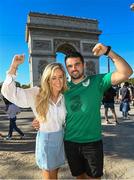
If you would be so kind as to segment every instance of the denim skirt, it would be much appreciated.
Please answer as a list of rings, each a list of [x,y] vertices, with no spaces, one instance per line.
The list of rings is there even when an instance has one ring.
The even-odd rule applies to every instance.
[[[65,160],[64,145],[63,141],[64,131],[62,130],[55,132],[47,132],[49,133],[38,131],[36,138],[36,151],[35,149],[36,162],[38,166],[40,169],[49,170],[53,170],[60,167],[61,166],[65,164]]]

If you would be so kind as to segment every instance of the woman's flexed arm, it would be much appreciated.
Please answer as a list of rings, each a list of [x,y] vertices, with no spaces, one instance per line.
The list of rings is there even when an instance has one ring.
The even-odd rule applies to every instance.
[[[16,75],[16,73],[18,66],[24,62],[24,58],[25,58],[24,54],[20,55],[16,55],[14,56],[11,64],[8,72],[9,74]]]
[[[17,87],[16,86],[15,79],[16,75],[16,71],[19,65],[23,63],[24,61],[24,55],[15,55],[10,66],[9,70],[8,70],[6,78],[3,84],[1,89],[1,93],[2,93],[4,97],[13,103],[19,106],[20,107],[25,107],[23,108],[31,107],[33,104],[35,97],[37,94],[40,88],[36,87],[25,89]]]

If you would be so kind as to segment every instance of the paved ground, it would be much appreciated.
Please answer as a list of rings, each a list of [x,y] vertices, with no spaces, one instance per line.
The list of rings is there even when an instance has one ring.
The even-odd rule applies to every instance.
[[[105,157],[104,174],[103,179],[134,179],[134,120],[134,108],[133,106],[130,112],[130,120],[121,120],[121,114],[118,110],[118,105],[116,105],[116,109],[119,119],[120,125],[115,126],[113,123],[107,125],[104,121],[103,112],[103,108],[101,109],[102,119],[103,136],[104,148]],[[31,126],[31,122],[33,118],[32,112],[24,109],[18,117],[17,123],[20,128],[25,132],[26,137],[24,140],[20,140],[18,135],[14,132],[14,138],[10,141],[6,141],[2,139],[0,141],[0,179],[41,179],[41,173],[35,163],[34,155],[35,139],[36,133]],[[0,132],[5,136],[7,135],[8,127],[8,119],[2,108],[2,104],[0,104]],[[59,179],[73,179],[68,168],[67,162],[66,165],[61,168],[59,175]],[[112,120],[111,113],[109,113],[110,119],[112,123]]]

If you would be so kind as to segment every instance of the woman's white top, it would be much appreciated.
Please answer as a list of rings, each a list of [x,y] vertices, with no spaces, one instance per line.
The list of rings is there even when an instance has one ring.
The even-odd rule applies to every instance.
[[[31,107],[36,118],[37,118],[37,114],[35,104],[35,100],[40,88],[36,86],[32,88],[24,89],[17,87],[16,88],[15,80],[16,76],[15,75],[7,74],[6,78],[2,86],[1,92],[6,99],[20,107],[24,108],[28,108]],[[51,101],[49,104],[48,112],[46,117],[46,121],[40,123],[40,131],[49,132],[55,132],[61,130],[65,122],[66,110],[64,100],[64,96],[61,94],[60,94],[58,99],[56,103],[55,103]]]

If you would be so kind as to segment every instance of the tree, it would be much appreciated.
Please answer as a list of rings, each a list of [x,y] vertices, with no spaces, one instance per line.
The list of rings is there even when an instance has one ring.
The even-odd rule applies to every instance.
[[[24,84],[20,87],[24,89],[30,88],[30,84],[26,84],[28,85]]]

